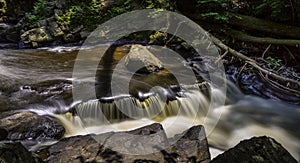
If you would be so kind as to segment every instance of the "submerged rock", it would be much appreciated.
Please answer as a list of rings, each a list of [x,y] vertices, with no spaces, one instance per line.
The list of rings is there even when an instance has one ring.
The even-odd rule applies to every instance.
[[[43,162],[40,158],[33,156],[32,153],[31,153],[24,148],[21,143],[6,143],[0,142],[0,162],[3,163],[39,163]]]
[[[130,50],[125,59],[125,64],[128,69],[129,70],[135,72],[139,71],[145,73],[149,73],[156,72],[164,68],[162,62],[149,51],[146,46],[138,45],[132,45],[132,46]]]
[[[264,136],[262,137],[255,137],[248,140],[241,141],[239,144],[213,159],[211,162],[214,163],[227,163],[244,162],[248,162],[263,163],[268,162],[293,163],[297,163],[297,162],[289,153],[286,149],[285,149],[277,142],[272,138]]]
[[[97,135],[93,135],[77,136],[63,139],[49,148],[47,162],[175,162],[209,162],[210,158],[207,142],[203,126],[195,126],[181,134],[177,135],[171,139],[167,139],[166,135],[161,125],[156,123],[151,125],[140,128],[132,131],[124,132],[113,132]],[[155,148],[155,152],[150,152]],[[146,154],[140,154],[144,152]]]
[[[30,139],[39,140],[48,140],[57,139],[61,138],[64,134],[65,130],[63,126],[54,121],[47,117],[38,115],[30,112],[20,112],[22,113],[17,113],[4,118],[0,120],[0,127],[8,131],[8,134],[7,139],[12,140],[32,140]]]

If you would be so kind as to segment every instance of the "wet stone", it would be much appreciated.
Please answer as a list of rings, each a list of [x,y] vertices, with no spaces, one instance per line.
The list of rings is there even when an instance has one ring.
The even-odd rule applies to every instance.
[[[35,156],[30,152],[26,150],[26,149],[22,144],[17,142],[11,143],[6,143],[0,142],[0,162],[3,163],[42,163],[43,161],[39,158]]]
[[[297,163],[297,162],[286,149],[285,149],[277,142],[272,138],[264,136],[260,137],[254,137],[248,140],[244,140],[239,143],[239,144],[225,152],[219,155],[210,162],[215,163],[222,163],[243,162],[250,162],[261,163],[270,162],[291,163]]]
[[[57,143],[48,148],[49,156],[46,160],[48,162],[113,162],[134,162],[139,163],[173,162],[208,162],[210,159],[207,143],[203,126],[195,126],[183,133],[178,135],[171,139],[167,139],[166,135],[161,125],[155,122],[154,124],[126,132],[113,132],[97,135],[92,135],[78,136],[66,138],[63,139]],[[154,148],[157,151],[151,152]],[[144,155],[140,153],[145,152]]]
[[[61,138],[64,134],[65,130],[63,126],[59,124],[55,121],[48,117],[42,116],[29,112],[20,112],[22,113],[18,113],[2,118],[0,121],[0,128],[2,128],[8,131],[8,134],[7,139],[12,140],[38,140],[43,141],[57,139]]]

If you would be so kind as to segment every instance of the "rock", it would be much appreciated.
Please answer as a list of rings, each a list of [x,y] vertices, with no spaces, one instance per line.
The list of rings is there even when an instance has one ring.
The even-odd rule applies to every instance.
[[[12,25],[5,23],[0,23],[0,30],[7,30],[13,27],[12,26]]]
[[[161,61],[157,58],[148,50],[146,46],[138,45],[132,45],[131,49],[130,50],[125,59],[125,65],[130,71],[135,72],[139,71],[145,73],[149,73],[156,72],[164,68]]]
[[[50,42],[54,40],[49,31],[44,27],[39,27],[41,28],[35,28],[28,31],[27,31],[21,35],[21,40],[25,43],[33,43],[31,42],[43,43]]]
[[[85,31],[81,31],[80,34],[81,39],[86,39],[90,34],[90,32],[83,30]]]
[[[2,128],[0,128],[0,141],[3,140],[5,140],[6,139],[8,135],[8,131],[6,129]]]
[[[57,8],[61,9],[65,7],[67,3],[66,0],[55,0],[55,1]]]
[[[39,46],[37,42],[32,42],[31,41],[32,45],[33,48],[37,48]]]
[[[8,98],[5,94],[4,96],[0,90],[0,112],[4,112],[8,110]]]
[[[42,163],[43,161],[39,158],[35,156],[34,156],[22,146],[22,144],[17,142],[13,143],[6,143],[0,142],[0,162],[3,163]]]
[[[69,34],[65,34],[63,37],[63,38],[66,43],[77,42],[80,40],[79,34],[75,34],[67,33]]]
[[[97,135],[93,135],[77,136],[63,139],[49,148],[48,153],[49,157],[45,160],[48,162],[200,162],[204,163],[209,161],[210,157],[204,130],[203,126],[195,126],[181,134],[177,135],[171,139],[167,139],[165,132],[160,124],[155,123],[138,129],[126,132],[113,132]],[[151,150],[156,149],[154,152]]]
[[[53,15],[53,16],[40,21],[38,24],[38,27],[48,29],[46,30],[50,32],[49,33],[53,38],[57,38],[63,35],[64,35],[64,33],[60,27],[57,22],[56,14]]]
[[[13,49],[18,48],[18,44],[12,43],[0,43],[0,49]]]
[[[210,162],[213,163],[221,163],[246,162],[253,162],[257,163],[270,162],[291,163],[297,163],[297,162],[289,153],[286,149],[285,149],[277,142],[272,138],[264,136],[260,137],[254,137],[248,140],[241,141],[239,144],[225,152],[224,153],[219,155]]]
[[[29,112],[20,112],[22,113],[17,113],[6,117],[1,119],[0,122],[0,127],[5,129],[9,132],[8,133],[7,139],[12,140],[31,140],[31,139],[43,141],[48,140],[58,139],[62,137],[64,135],[65,129],[61,125],[47,117],[41,116],[37,116],[39,115]]]
[[[204,163],[208,163],[210,160],[210,155],[207,141],[205,131],[203,126],[194,126],[189,129],[181,134],[173,136],[175,137],[171,139],[171,142],[175,140],[177,140],[174,145],[173,145],[165,150],[168,154],[168,160],[165,159],[166,162],[191,162]],[[173,154],[176,153],[175,158],[172,154]]]
[[[5,32],[4,36],[5,34],[5,39],[10,42],[17,43],[20,41],[20,36],[19,31],[14,31],[12,30],[11,32],[7,32],[9,31]]]
[[[60,37],[60,36],[64,35],[64,33],[61,29],[57,23],[58,22],[53,21],[49,21],[51,22],[48,22],[48,27],[50,32],[53,37]]]

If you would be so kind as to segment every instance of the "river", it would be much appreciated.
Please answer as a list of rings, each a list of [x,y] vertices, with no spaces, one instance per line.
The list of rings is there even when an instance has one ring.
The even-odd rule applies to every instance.
[[[276,99],[265,99],[257,96],[243,94],[235,84],[227,81],[227,91],[224,92],[204,81],[199,72],[193,79],[181,70],[186,69],[195,70],[195,67],[202,67],[210,62],[203,60],[199,61],[191,56],[185,61],[180,60],[166,65],[181,76],[180,86],[171,71],[165,69],[153,74],[128,74],[123,67],[119,67],[118,62],[129,52],[129,47],[125,46],[109,49],[97,68],[96,77],[88,76],[89,72],[83,72],[80,78],[74,78],[73,70],[79,50],[86,50],[92,53],[106,49],[106,45],[90,49],[78,47],[54,47],[35,49],[0,49],[0,112],[31,111],[43,115],[49,115],[61,122],[67,130],[65,137],[90,133],[101,133],[111,131],[119,131],[132,129],[155,122],[160,122],[166,130],[168,137],[178,133],[193,125],[204,124],[213,156],[222,151],[232,147],[242,140],[254,136],[268,135],[274,138],[279,142],[298,160],[300,159],[300,132],[298,128],[300,124],[300,106]],[[79,93],[87,98],[80,100],[73,101],[72,91],[78,85],[96,86],[84,91]],[[210,95],[217,96],[216,99],[225,97],[225,104],[210,109]],[[96,62],[98,58],[86,57],[82,62]],[[85,69],[90,72],[95,71],[91,65],[85,64]],[[98,99],[91,99],[89,94],[94,91]],[[111,74],[117,73],[113,81]],[[129,81],[128,87],[124,82]],[[137,108],[144,108],[139,112]],[[112,88],[118,88],[115,92]],[[78,82],[75,86],[74,81]]]

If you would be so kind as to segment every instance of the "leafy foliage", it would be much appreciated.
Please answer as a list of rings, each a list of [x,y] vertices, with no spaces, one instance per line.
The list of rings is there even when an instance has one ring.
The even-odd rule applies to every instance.
[[[87,30],[91,31],[93,30],[100,24],[111,18],[126,12],[130,10],[126,8],[127,4],[131,3],[132,0],[126,0],[124,4],[123,5],[125,6],[115,6],[111,8],[107,9],[104,2],[95,0],[91,0],[85,1],[83,0],[79,1],[75,1],[69,0],[68,4],[68,8],[67,11],[63,13],[59,13],[59,22],[60,24],[65,23],[72,28],[79,27],[77,26],[83,25]]]
[[[201,12],[201,16],[214,19],[217,20],[226,22],[229,20],[229,16],[227,12],[230,11],[231,3],[231,1],[229,0],[197,0],[198,4],[198,6]]]
[[[277,59],[269,56],[269,57],[266,58],[266,61],[271,64],[274,68],[276,70],[278,70],[281,66],[282,68],[282,60],[281,59]]]
[[[253,15],[254,16],[272,20],[275,21],[287,21],[292,19],[291,8],[291,4],[287,2],[289,1],[283,0],[259,0],[261,1],[255,0],[239,0],[237,1],[237,5],[239,4],[243,4],[241,8],[240,6],[240,10],[248,11],[245,14]]]
[[[201,16],[212,18],[217,20],[226,21],[230,18],[228,14],[225,13],[230,12],[245,14],[251,16],[260,17],[265,19],[269,19],[275,21],[288,21],[292,19],[291,6],[292,5],[285,0],[197,0],[199,9],[202,13]]]
[[[174,5],[175,7],[174,2],[175,1],[167,0],[147,0],[145,1],[146,5],[146,8],[151,9],[161,9],[173,11],[175,10]]]
[[[49,16],[50,16],[51,12],[50,12],[55,6],[53,2],[49,2],[46,0],[39,0],[34,4],[33,9],[33,11],[29,13],[25,13],[27,14],[25,15],[29,22],[29,23],[24,26],[27,26],[28,28],[32,28],[36,27],[39,22]]]

